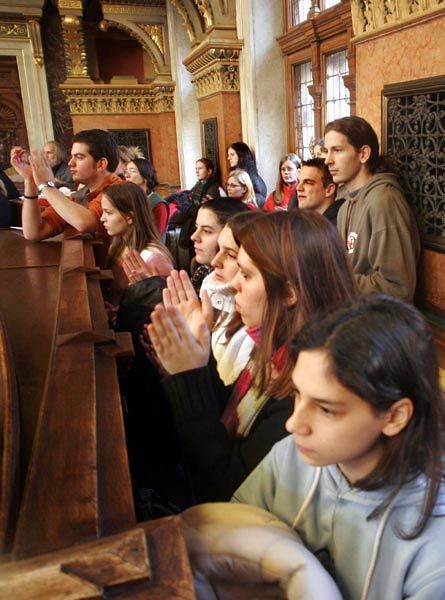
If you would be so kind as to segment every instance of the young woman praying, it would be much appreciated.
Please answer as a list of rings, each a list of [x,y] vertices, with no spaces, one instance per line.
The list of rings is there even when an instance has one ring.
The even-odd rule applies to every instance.
[[[186,319],[175,305],[187,302],[195,294],[186,273],[172,272],[164,298],[164,307],[158,306],[152,314],[152,322],[148,329],[151,341],[164,368],[170,375],[164,381],[182,449],[197,500],[226,500],[276,442],[286,434],[285,423],[292,410],[290,367],[286,348],[302,325],[319,311],[333,309],[352,297],[356,291],[347,258],[337,231],[318,214],[300,211],[290,212],[263,213],[238,231],[237,236],[240,246],[237,261],[239,269],[230,284],[235,290],[236,319],[241,318],[243,326],[254,341],[254,347],[247,364],[233,385],[226,388],[208,363],[210,351],[210,331],[202,315],[196,310]],[[211,304],[204,293],[203,304]],[[237,320],[233,329],[239,329]]]
[[[106,188],[103,193],[102,202],[103,213],[101,219],[108,234],[112,240],[108,256],[108,262],[111,267],[114,278],[110,288],[109,301],[114,308],[118,306],[121,296],[129,281],[124,271],[122,263],[129,250],[137,251],[145,264],[148,275],[168,275],[174,267],[173,259],[169,251],[161,241],[154,222],[151,208],[142,189],[132,182],[123,182]]]

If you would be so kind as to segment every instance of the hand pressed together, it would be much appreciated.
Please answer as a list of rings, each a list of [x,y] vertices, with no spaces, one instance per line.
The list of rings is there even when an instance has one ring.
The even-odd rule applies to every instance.
[[[209,329],[213,326],[213,308],[206,292],[204,292],[200,302],[186,271],[182,270],[180,272],[173,270],[167,280],[167,288],[163,290],[163,303],[165,307],[175,306],[183,316],[190,328],[193,334],[200,325],[201,321],[204,321]]]
[[[210,353],[210,331],[203,319],[195,320],[193,333],[179,309],[174,305],[167,306],[157,305],[151,314],[151,324],[147,326],[147,331],[157,356],[163,367],[169,374],[173,374],[202,367],[207,365]]]
[[[155,275],[144,261],[138,251],[133,249],[128,249],[122,260],[122,266],[130,285],[147,278]]]

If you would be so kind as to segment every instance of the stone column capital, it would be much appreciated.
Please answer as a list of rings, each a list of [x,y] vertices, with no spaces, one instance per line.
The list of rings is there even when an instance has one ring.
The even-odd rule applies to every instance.
[[[183,62],[188,71],[192,74],[192,81],[195,86],[198,99],[222,92],[239,92],[239,58],[243,43],[239,40],[205,40],[187,56]]]

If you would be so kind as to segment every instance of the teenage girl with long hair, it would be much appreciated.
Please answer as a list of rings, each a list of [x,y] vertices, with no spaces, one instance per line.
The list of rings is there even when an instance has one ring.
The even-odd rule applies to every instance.
[[[276,189],[269,195],[263,208],[265,211],[287,210],[291,199],[296,197],[296,190],[298,182],[298,173],[301,166],[301,160],[295,153],[290,153],[283,156],[279,164],[279,174]]]
[[[114,278],[110,293],[110,301],[114,306],[118,305],[121,296],[129,281],[123,270],[122,261],[129,250],[136,250],[146,265],[149,275],[168,275],[174,267],[174,261],[169,251],[161,241],[155,225],[151,208],[142,189],[137,185],[131,182],[123,182],[106,188],[103,193],[102,202],[103,213],[101,219],[108,234],[112,240],[108,256],[108,262],[111,267]]]
[[[292,410],[290,378],[291,365],[287,359],[287,347],[304,322],[313,318],[318,311],[333,309],[355,295],[355,288],[347,258],[337,231],[318,214],[300,211],[263,213],[237,232],[240,248],[237,259],[239,270],[230,283],[235,290],[236,309],[248,333],[255,342],[250,360],[232,387],[224,387],[208,363],[210,351],[210,332],[204,320],[196,310],[187,321],[175,306],[188,303],[195,293],[186,274],[173,272],[168,279],[168,290],[164,294],[164,307],[158,306],[152,314],[152,324],[147,329],[159,359],[170,376],[164,381],[182,449],[192,481],[196,500],[216,500],[227,499],[276,442],[285,435],[284,425]],[[203,304],[209,303],[204,294]]]
[[[429,600],[445,598],[445,563],[443,556],[445,533],[444,438],[444,401],[439,386],[438,364],[434,341],[429,327],[416,309],[395,299],[383,296],[365,296],[348,306],[308,324],[299,332],[292,350],[293,364],[294,410],[285,427],[292,435],[278,443],[234,495],[234,501],[258,506],[275,514],[298,532],[306,545],[330,571],[345,598],[367,600],[414,598]]]

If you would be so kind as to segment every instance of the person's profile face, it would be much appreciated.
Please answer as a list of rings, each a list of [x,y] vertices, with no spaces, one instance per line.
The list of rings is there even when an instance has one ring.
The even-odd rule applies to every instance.
[[[227,152],[227,158],[230,168],[234,168],[238,165],[239,159],[237,152],[231,147],[230,146]]]
[[[212,173],[212,171],[208,169],[204,163],[200,161],[197,161],[195,167],[195,171],[198,181],[202,181],[208,178]]]
[[[196,228],[190,238],[194,244],[195,256],[196,261],[200,264],[210,265],[218,250],[218,236],[222,229],[222,225],[219,221],[215,213],[211,210],[201,207],[198,211],[195,224]]]
[[[286,423],[286,430],[293,435],[294,441],[302,460],[307,464],[314,466],[337,464],[346,478],[352,484],[359,479],[366,477],[374,468],[382,455],[383,449],[382,435],[387,419],[387,413],[377,413],[369,403],[341,384],[330,368],[329,356],[326,350],[315,349],[301,351],[292,374],[292,380],[295,390],[294,411]]]
[[[239,248],[233,236],[231,228],[227,225],[225,225],[218,236],[218,251],[211,264],[214,268],[215,277],[218,282],[222,284],[229,284],[231,280],[235,277],[238,271],[238,267],[237,260]]]
[[[259,327],[263,324],[267,303],[267,294],[263,277],[260,271],[241,245],[238,254],[237,262],[238,264],[238,270],[235,276],[229,284],[236,290],[235,301],[235,307],[246,327]]]
[[[102,165],[101,161],[96,161],[90,153],[88,145],[80,142],[75,142],[72,147],[71,152],[71,157],[68,163],[71,170],[73,180],[78,183],[82,183],[88,185],[96,180],[99,172],[99,165]]]
[[[243,199],[247,190],[247,186],[239,182],[236,177],[232,176],[228,178],[226,185],[226,189],[228,197],[234,198]]]
[[[359,153],[344,134],[331,130],[325,134],[325,146],[327,151],[325,162],[335,183],[340,184],[353,185],[364,167]]]
[[[134,183],[140,187],[144,187],[145,180],[142,176],[136,164],[130,161],[125,165],[124,172],[124,176],[126,181],[130,181]]]

